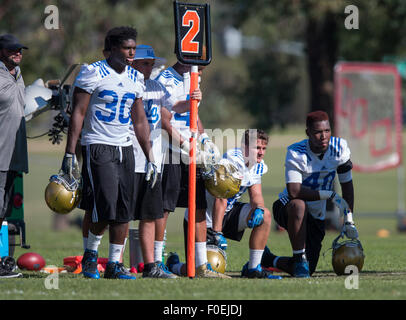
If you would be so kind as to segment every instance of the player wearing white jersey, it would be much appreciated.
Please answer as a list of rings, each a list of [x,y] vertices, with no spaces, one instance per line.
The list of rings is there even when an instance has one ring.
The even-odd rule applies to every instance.
[[[118,279],[135,279],[119,262],[129,222],[133,219],[132,196],[134,185],[134,157],[129,128],[130,122],[136,123],[135,133],[149,161],[153,162],[149,137],[149,126],[143,107],[142,98],[145,89],[143,76],[130,66],[134,57],[137,31],[129,27],[118,27],[109,31],[111,54],[107,60],[99,61],[90,65],[83,66],[75,82],[75,90],[73,96],[73,111],[70,122],[65,156],[62,165],[62,171],[69,175],[78,170],[75,154],[75,149],[79,136],[82,130],[81,140],[84,163],[82,170],[84,189],[91,189],[91,194],[85,192],[83,196],[88,198],[86,203],[93,203],[92,218],[87,245],[82,261],[83,276],[95,279],[100,277],[97,267],[98,248],[103,234],[108,225],[110,235],[109,258],[104,277]],[[155,174],[154,166],[150,164],[150,174],[152,182]]]
[[[315,271],[319,257],[321,246],[325,233],[325,222],[326,200],[331,199],[340,209],[344,214],[345,225],[344,232],[350,238],[357,238],[358,234],[352,218],[354,199],[354,193],[351,170],[350,150],[345,140],[337,137],[332,137],[328,115],[320,110],[307,114],[306,133],[309,138],[289,146],[287,150],[285,165],[285,171],[286,187],[273,204],[273,212],[276,222],[288,231],[294,257],[278,257],[274,255],[267,248],[264,254],[262,264],[269,267],[276,267],[296,277],[309,277]],[[333,182],[337,172],[342,191],[342,198],[332,191]]]
[[[164,218],[157,221],[157,241],[162,241],[167,220],[169,213],[175,211],[176,207],[188,208],[189,170],[188,162],[189,148],[189,139],[191,135],[189,126],[190,116],[189,112],[179,113],[172,109],[172,114],[168,112],[162,112],[163,119],[170,120],[169,128],[165,128],[171,137],[171,141],[168,159],[165,164],[162,179],[164,214]],[[206,234],[206,228],[205,211],[207,207],[204,182],[202,176],[202,170],[198,167],[196,171],[196,239],[195,245],[196,249],[196,273],[197,277],[210,277],[219,275],[207,269]],[[190,66],[177,62],[173,66],[166,69],[158,76],[156,80],[162,83],[174,98],[179,101],[187,101],[191,99],[201,100],[201,93],[199,89],[192,92],[192,96],[189,98],[190,84]],[[203,147],[202,158],[207,155],[214,160],[220,154],[205,132],[202,123],[198,118],[198,123],[199,141]],[[199,77],[205,67],[199,66]],[[199,164],[199,152],[197,152],[197,163]]]
[[[271,213],[265,206],[262,191],[261,179],[263,175],[267,173],[268,168],[264,161],[269,138],[267,134],[261,130],[254,130],[250,129],[245,131],[241,144],[241,148],[230,149],[222,156],[230,161],[229,162],[237,168],[243,177],[239,192],[229,199],[221,199],[213,197],[208,191],[206,194],[208,206],[206,212],[207,228],[212,231],[208,235],[207,243],[216,245],[225,250],[225,240],[216,242],[223,237],[237,241],[241,240],[246,228],[252,229],[249,242],[249,260],[243,267],[241,277],[255,278],[276,279],[281,279],[281,276],[275,276],[261,268],[261,260],[264,249],[268,239],[271,223]],[[175,253],[168,258],[168,266],[174,273],[180,273],[185,272],[184,268],[178,263],[172,263],[177,260]],[[242,196],[247,190],[249,194],[250,202],[244,203],[239,201]],[[185,231],[188,223],[184,223]],[[185,214],[185,222],[187,219],[187,214]]]
[[[143,99],[144,107],[150,127],[151,133],[150,139],[152,144],[152,151],[156,160],[158,172],[157,182],[152,189],[145,181],[145,175],[148,163],[135,135],[133,135],[133,139],[134,153],[136,161],[135,172],[135,187],[134,200],[136,205],[135,212],[135,220],[140,220],[139,224],[140,240],[144,264],[143,277],[162,278],[178,278],[173,273],[169,272],[161,262],[162,258],[154,255],[155,228],[155,220],[163,217],[163,203],[162,198],[161,175],[164,158],[166,151],[167,138],[162,137],[161,122],[161,110],[164,108],[170,111],[175,103],[171,96],[162,84],[154,80],[150,79],[151,73],[155,64],[156,58],[152,47],[145,45],[138,45],[136,51],[133,67],[144,75],[146,88]]]

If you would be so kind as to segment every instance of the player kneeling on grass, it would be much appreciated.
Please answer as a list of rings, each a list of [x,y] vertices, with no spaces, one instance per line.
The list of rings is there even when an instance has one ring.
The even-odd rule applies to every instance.
[[[308,278],[315,271],[318,261],[323,239],[325,235],[325,222],[326,200],[331,199],[344,215],[344,223],[343,232],[349,238],[353,239],[358,238],[358,233],[352,218],[352,214],[354,199],[354,193],[351,170],[350,150],[345,140],[338,137],[332,137],[328,115],[322,111],[315,111],[307,115],[306,126],[306,133],[309,138],[290,145],[287,149],[285,164],[286,187],[283,192],[279,194],[279,199],[273,203],[273,212],[276,222],[288,232],[293,252],[293,257],[277,257],[266,247],[261,264],[266,267],[275,267],[284,271],[295,277]],[[343,196],[342,198],[332,190],[333,182],[337,171]]]
[[[241,276],[251,278],[281,279],[281,276],[275,276],[261,267],[261,260],[265,246],[267,242],[270,230],[271,220],[271,213],[265,206],[262,192],[261,181],[262,175],[266,173],[268,169],[263,159],[264,159],[269,138],[267,134],[261,130],[246,130],[242,140],[241,148],[230,149],[226,153],[223,158],[227,159],[230,164],[237,168],[242,176],[241,183],[239,190],[235,195],[227,199],[223,198],[216,198],[206,190],[206,195],[208,203],[206,214],[206,219],[208,226],[208,243],[218,245],[221,249],[226,250],[227,246],[226,238],[238,241],[242,239],[245,229],[252,229],[249,242],[249,260],[242,268]],[[185,268],[179,263],[179,259],[176,254],[171,254],[167,260],[167,266],[175,273],[181,274],[185,272]],[[250,198],[250,203],[243,203],[238,201],[247,190]],[[183,225],[187,226],[187,222]]]

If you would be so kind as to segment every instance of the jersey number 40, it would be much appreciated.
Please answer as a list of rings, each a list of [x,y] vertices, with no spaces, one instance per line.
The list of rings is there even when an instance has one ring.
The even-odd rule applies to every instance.
[[[319,183],[320,173],[321,172],[316,172],[312,174],[308,177],[302,182],[302,185],[310,188],[313,190],[331,190],[332,188],[332,184],[334,180],[336,172],[334,171],[330,171]]]

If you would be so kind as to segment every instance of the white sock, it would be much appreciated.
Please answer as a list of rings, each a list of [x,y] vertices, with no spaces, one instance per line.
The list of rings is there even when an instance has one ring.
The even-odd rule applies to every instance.
[[[207,259],[206,242],[195,242],[195,255],[196,267],[198,267],[202,265],[207,263]]]
[[[120,257],[120,262],[122,263],[124,260],[124,254],[126,246],[127,240],[129,238],[125,238],[122,250]]]
[[[87,247],[88,238],[87,237],[83,237],[83,247],[85,251]]]
[[[95,235],[89,231],[88,236],[87,244],[86,248],[89,250],[98,251],[98,248],[100,244],[101,240],[103,236],[101,234],[100,236],[96,235]]]
[[[264,250],[250,249],[249,252],[249,260],[248,269],[252,269],[257,267],[261,262],[262,257],[263,253]]]
[[[162,261],[162,256],[164,241],[154,241],[154,261]]]
[[[302,249],[298,250],[293,250],[293,254],[298,254],[305,253],[305,249]]]
[[[110,243],[109,248],[109,256],[108,261],[111,262],[119,262],[123,248],[124,245]]]

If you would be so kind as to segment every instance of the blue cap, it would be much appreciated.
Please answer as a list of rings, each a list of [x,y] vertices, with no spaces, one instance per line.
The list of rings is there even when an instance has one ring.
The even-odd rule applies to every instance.
[[[136,45],[136,50],[134,58],[135,60],[144,59],[155,59],[155,65],[153,66],[158,66],[164,64],[166,61],[166,59],[160,57],[156,57],[154,51],[152,47],[148,45],[138,45],[137,47]]]

